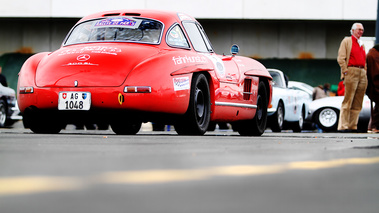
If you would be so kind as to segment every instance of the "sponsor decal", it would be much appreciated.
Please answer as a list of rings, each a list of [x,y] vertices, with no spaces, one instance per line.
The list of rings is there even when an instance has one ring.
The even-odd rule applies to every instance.
[[[223,62],[222,59],[215,55],[207,54],[202,54],[205,56],[210,60],[211,60],[214,65],[216,72],[222,77],[226,76],[225,75],[225,67]]]
[[[93,53],[102,54],[112,55],[116,55],[123,51],[119,48],[115,47],[94,46],[88,46],[90,47],[76,48],[70,49],[62,51],[58,54],[59,56],[75,54]]]
[[[118,17],[114,18],[110,18],[102,20],[99,21],[95,23],[94,27],[96,28],[103,27],[110,27],[108,26],[114,27],[133,28],[137,28],[139,25],[141,21],[142,20],[137,20],[121,17]]]
[[[206,63],[207,61],[205,57],[201,56],[188,56],[184,55],[186,56],[179,56],[175,57],[175,55],[172,59],[175,65],[185,64],[190,63]]]
[[[190,89],[189,77],[182,77],[178,78],[174,78],[173,80],[174,88],[175,91],[186,90]]]

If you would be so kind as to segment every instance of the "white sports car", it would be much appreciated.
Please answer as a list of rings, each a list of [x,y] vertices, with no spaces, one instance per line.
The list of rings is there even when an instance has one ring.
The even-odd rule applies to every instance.
[[[288,86],[288,81],[286,77],[282,71],[275,69],[268,69],[269,73],[273,78],[273,86],[272,103],[269,107],[268,112],[268,125],[273,132],[279,132],[287,127],[291,128],[295,132],[299,132],[303,129],[304,121],[307,115],[309,105],[312,100],[311,96],[307,93],[301,90],[293,88]]]
[[[22,118],[19,114],[19,110],[17,104],[15,92],[14,90],[8,87],[4,87],[0,82],[0,128],[12,126],[14,123]]]
[[[313,92],[314,88],[311,86],[305,83],[296,81],[289,81],[288,83],[288,87],[292,89],[295,89],[304,91],[309,95],[312,100],[313,97]]]
[[[307,120],[311,121],[317,124],[319,128],[325,131],[336,131],[337,129],[341,104],[345,96],[332,96],[316,100],[311,103],[309,107],[309,114]],[[370,99],[365,95],[364,97],[362,109],[359,115],[358,130],[361,132],[367,132],[368,123],[370,119],[371,112]]]

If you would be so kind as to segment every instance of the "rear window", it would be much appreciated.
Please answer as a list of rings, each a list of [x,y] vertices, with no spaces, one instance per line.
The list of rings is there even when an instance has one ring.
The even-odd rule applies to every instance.
[[[155,44],[159,44],[162,36],[163,24],[160,22],[155,20],[126,17],[107,17],[109,18],[98,19],[85,22],[81,23],[74,28],[69,35],[65,41],[64,45],[68,45],[80,43],[93,42],[137,42]]]

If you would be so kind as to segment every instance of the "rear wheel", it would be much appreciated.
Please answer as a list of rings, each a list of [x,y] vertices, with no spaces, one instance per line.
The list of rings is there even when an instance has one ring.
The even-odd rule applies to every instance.
[[[239,122],[238,127],[238,131],[240,135],[247,136],[259,136],[263,134],[266,128],[267,120],[267,96],[266,87],[264,83],[260,81],[258,89],[257,104],[257,106],[256,113],[253,119]]]
[[[194,74],[192,80],[191,87],[190,100],[188,108],[186,114],[176,122],[175,127],[176,132],[181,135],[203,135],[207,131],[210,121],[210,94],[208,80],[204,74]]]
[[[61,130],[65,125],[59,122],[60,119],[52,113],[50,112],[45,112],[43,113],[39,110],[35,108],[30,108],[25,109],[23,116],[23,121],[25,128],[30,128],[34,133],[43,134],[56,134],[60,132]]]
[[[337,109],[329,108],[325,108],[318,111],[315,116],[315,120],[317,124],[319,127],[320,128],[325,131],[333,131],[337,130],[339,116],[339,112]]]

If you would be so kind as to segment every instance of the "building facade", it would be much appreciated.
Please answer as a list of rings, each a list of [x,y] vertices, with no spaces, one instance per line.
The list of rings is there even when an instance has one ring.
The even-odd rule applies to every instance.
[[[358,2],[351,0],[321,0],[317,1],[309,0],[222,0],[214,1],[208,0],[178,1],[164,0],[142,0],[138,1],[120,0],[109,0],[105,2],[97,0],[83,0],[79,1],[69,0],[18,0],[10,1],[0,0],[0,65],[11,67],[2,56],[12,53],[30,54],[58,49],[69,30],[81,17],[99,11],[118,9],[153,9],[177,11],[187,13],[198,19],[205,29],[217,53],[229,54],[231,45],[236,43],[241,47],[240,55],[256,58],[262,61],[263,65],[281,69],[289,75],[291,80],[297,80],[304,81],[314,86],[327,80],[322,77],[311,78],[301,72],[308,73],[310,68],[320,69],[320,72],[334,70],[338,67],[336,60],[337,52],[340,42],[345,36],[349,36],[351,25],[355,22],[361,22],[365,28],[364,37],[374,37],[377,12],[378,0],[362,0]],[[334,72],[332,84],[338,83],[338,71]],[[9,68],[3,72],[15,72]],[[287,63],[288,59],[293,63]]]

